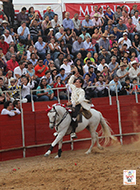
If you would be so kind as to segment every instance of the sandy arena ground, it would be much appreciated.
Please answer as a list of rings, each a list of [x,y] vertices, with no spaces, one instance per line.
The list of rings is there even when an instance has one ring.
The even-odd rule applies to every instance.
[[[29,158],[13,160],[4,162],[0,162],[0,190],[8,190],[12,189],[21,190],[126,190],[130,189],[131,190],[135,189],[140,190],[140,142],[137,142],[130,145],[125,145],[121,147],[120,145],[116,145],[108,147],[101,151],[94,147],[91,154],[87,155],[83,154],[87,150],[73,151],[62,152],[62,157],[58,159],[54,159],[55,154],[49,155],[51,156],[47,158],[40,156]],[[123,186],[123,170],[128,170],[130,169],[136,170],[137,174],[137,185],[133,186]],[[13,169],[18,169],[14,172]]]

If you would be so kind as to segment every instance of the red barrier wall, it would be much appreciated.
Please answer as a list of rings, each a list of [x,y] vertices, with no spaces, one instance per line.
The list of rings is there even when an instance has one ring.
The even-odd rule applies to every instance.
[[[25,141],[25,146],[36,145],[50,143],[54,140],[53,131],[48,126],[49,121],[45,111],[47,109],[47,105],[51,105],[56,102],[35,102],[35,112],[31,111],[31,103],[23,104],[24,116]],[[20,115],[14,117],[4,116],[0,116],[0,150],[14,148],[18,147],[22,147],[22,139],[21,120]],[[135,104],[135,96],[119,96],[121,116],[122,132],[127,133],[140,132],[140,104]],[[93,104],[95,105],[95,109],[102,112],[103,116],[107,119],[114,133],[115,134],[119,134],[118,115],[117,107],[116,102],[116,97],[112,97],[112,104],[114,105],[109,106],[109,98],[99,98],[93,99]],[[12,150],[5,152],[0,152],[0,161],[18,158],[23,158],[23,149],[20,150]],[[43,154],[45,153],[49,146],[42,146],[44,147],[30,148],[26,148],[26,156],[33,156]],[[74,143],[74,150],[79,149],[88,148],[90,144],[90,141],[86,141],[82,142],[78,142]],[[89,132],[86,129],[78,134],[78,139],[89,138],[90,136]],[[123,143],[129,143],[133,140],[137,140],[137,136],[128,136],[123,138]],[[63,150],[70,150],[70,144],[63,144]],[[64,141],[70,140],[69,136],[64,137]],[[57,147],[55,147],[53,152],[57,152]],[[98,132],[100,129],[100,125],[97,130]],[[0,106],[0,110],[3,108]]]

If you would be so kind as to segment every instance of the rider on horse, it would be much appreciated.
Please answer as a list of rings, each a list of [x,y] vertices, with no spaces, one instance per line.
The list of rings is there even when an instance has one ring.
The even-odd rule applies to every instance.
[[[75,132],[77,125],[78,127],[77,116],[79,113],[81,106],[85,109],[88,110],[90,110],[91,105],[88,102],[90,101],[85,99],[85,92],[82,88],[84,81],[82,77],[78,77],[79,74],[76,67],[75,70],[75,74],[71,76],[68,82],[69,85],[72,91],[71,96],[71,100],[72,106],[74,109],[74,111],[72,113],[72,120],[71,125],[73,129],[71,135],[72,138],[76,138],[77,137]]]

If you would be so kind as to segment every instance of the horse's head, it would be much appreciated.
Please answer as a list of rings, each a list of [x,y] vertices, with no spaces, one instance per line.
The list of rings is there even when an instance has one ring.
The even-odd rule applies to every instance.
[[[53,107],[47,109],[49,110],[46,110],[47,114],[49,118],[49,125],[50,129],[53,129],[54,128],[59,116],[59,115],[56,109],[55,104]]]

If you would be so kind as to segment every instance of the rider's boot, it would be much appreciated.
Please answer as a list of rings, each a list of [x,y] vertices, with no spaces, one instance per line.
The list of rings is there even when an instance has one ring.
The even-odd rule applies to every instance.
[[[76,118],[72,118],[71,127],[72,125],[72,133],[70,134],[71,136],[71,138],[77,138],[77,136],[75,132],[76,128],[78,125],[77,119]]]

